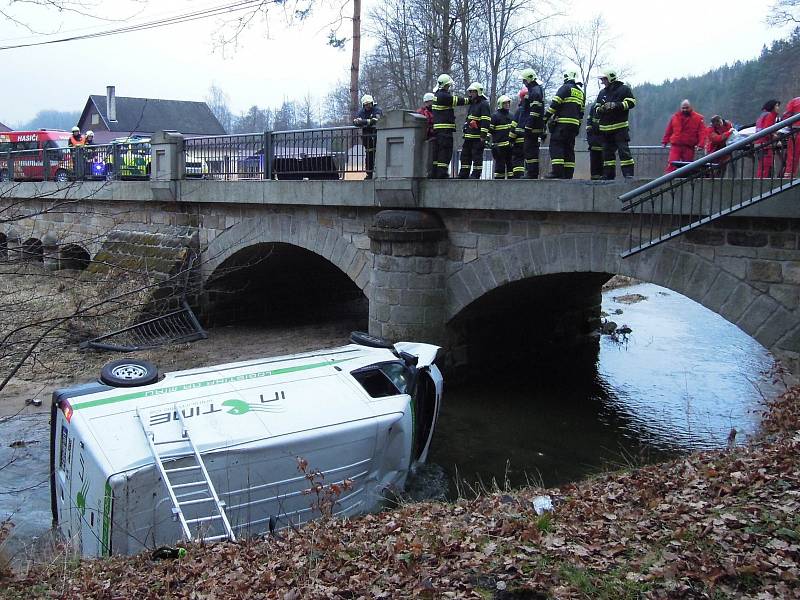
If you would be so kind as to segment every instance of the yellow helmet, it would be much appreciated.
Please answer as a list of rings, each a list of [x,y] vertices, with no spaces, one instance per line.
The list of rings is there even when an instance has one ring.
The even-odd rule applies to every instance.
[[[574,70],[566,70],[563,75],[564,81],[576,81],[577,79],[577,72]]]
[[[520,75],[523,80],[532,81],[537,81],[538,77],[537,73],[531,68],[527,68],[522,71]]]
[[[511,104],[511,99],[509,96],[505,95],[501,95],[497,100],[497,108],[499,109],[503,108],[503,104],[507,103]]]
[[[449,87],[453,84],[453,80],[449,74],[441,74],[437,79],[437,90],[443,88]]]
[[[478,82],[472,82],[468,88],[467,87],[467,91],[476,91],[480,97],[484,94],[484,89],[482,84]]]
[[[600,78],[604,78],[608,79],[609,82],[613,82],[617,80],[617,75],[615,70],[613,69],[606,69],[602,71]]]

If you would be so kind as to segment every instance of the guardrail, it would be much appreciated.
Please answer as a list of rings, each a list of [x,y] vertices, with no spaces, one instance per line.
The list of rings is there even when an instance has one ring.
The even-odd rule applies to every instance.
[[[673,238],[721,217],[726,216],[794,187],[800,183],[797,177],[798,166],[791,156],[799,154],[795,145],[800,144],[800,130],[791,127],[800,121],[799,114],[737,141],[726,147],[683,166],[619,197],[624,210],[631,213],[628,250],[621,255],[626,257]]]
[[[151,151],[149,142],[132,142],[85,146],[70,148],[55,148],[14,151],[0,154],[0,181],[49,181],[66,182],[80,180],[123,180],[150,179]]]

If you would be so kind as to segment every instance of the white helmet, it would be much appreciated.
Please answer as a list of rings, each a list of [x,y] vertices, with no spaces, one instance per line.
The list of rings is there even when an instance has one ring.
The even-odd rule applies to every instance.
[[[423,98],[423,102],[431,101],[435,100],[435,96],[433,93],[429,92],[424,94]]]
[[[480,97],[483,95],[484,89],[482,84],[478,82],[472,82],[468,88],[467,87],[467,91],[476,91]]]
[[[78,133],[80,132],[80,128],[78,126],[74,126],[71,128],[71,132],[74,133]]]
[[[362,106],[369,103],[374,105],[374,99],[372,95],[366,94],[362,96],[361,101]]]
[[[506,95],[501,95],[497,100],[497,108],[499,109],[503,108],[503,104],[507,102],[510,106],[511,101],[510,97]]]
[[[608,68],[601,72],[600,79],[607,78],[609,82],[613,82],[617,80],[616,70],[612,68]]]
[[[92,130],[88,130],[85,132],[85,136],[88,137],[94,136],[94,132]]]
[[[453,80],[449,74],[441,74],[437,79],[437,90],[443,88],[449,87],[453,84]]]

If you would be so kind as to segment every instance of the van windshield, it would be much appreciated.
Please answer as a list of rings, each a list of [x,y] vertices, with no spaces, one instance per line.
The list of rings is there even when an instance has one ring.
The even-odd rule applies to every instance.
[[[350,373],[373,399],[407,393],[411,378],[411,374],[406,366],[400,362],[392,362],[361,368]]]

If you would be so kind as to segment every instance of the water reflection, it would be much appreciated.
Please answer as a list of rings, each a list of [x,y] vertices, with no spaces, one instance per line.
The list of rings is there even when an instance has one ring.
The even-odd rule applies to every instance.
[[[626,343],[619,344],[604,335],[596,368],[555,371],[530,369],[494,374],[483,379],[447,389],[446,401],[438,425],[430,460],[441,464],[452,476],[474,481],[520,484],[532,481],[549,486],[561,484],[604,469],[659,460],[686,451],[724,446],[733,427],[740,442],[755,431],[762,394],[772,396],[770,381],[764,374],[773,362],[766,350],[735,326],[687,298],[649,283],[604,293],[603,308],[609,314],[620,308],[624,313],[608,317],[633,329]],[[637,293],[648,299],[628,305],[613,298]]]

